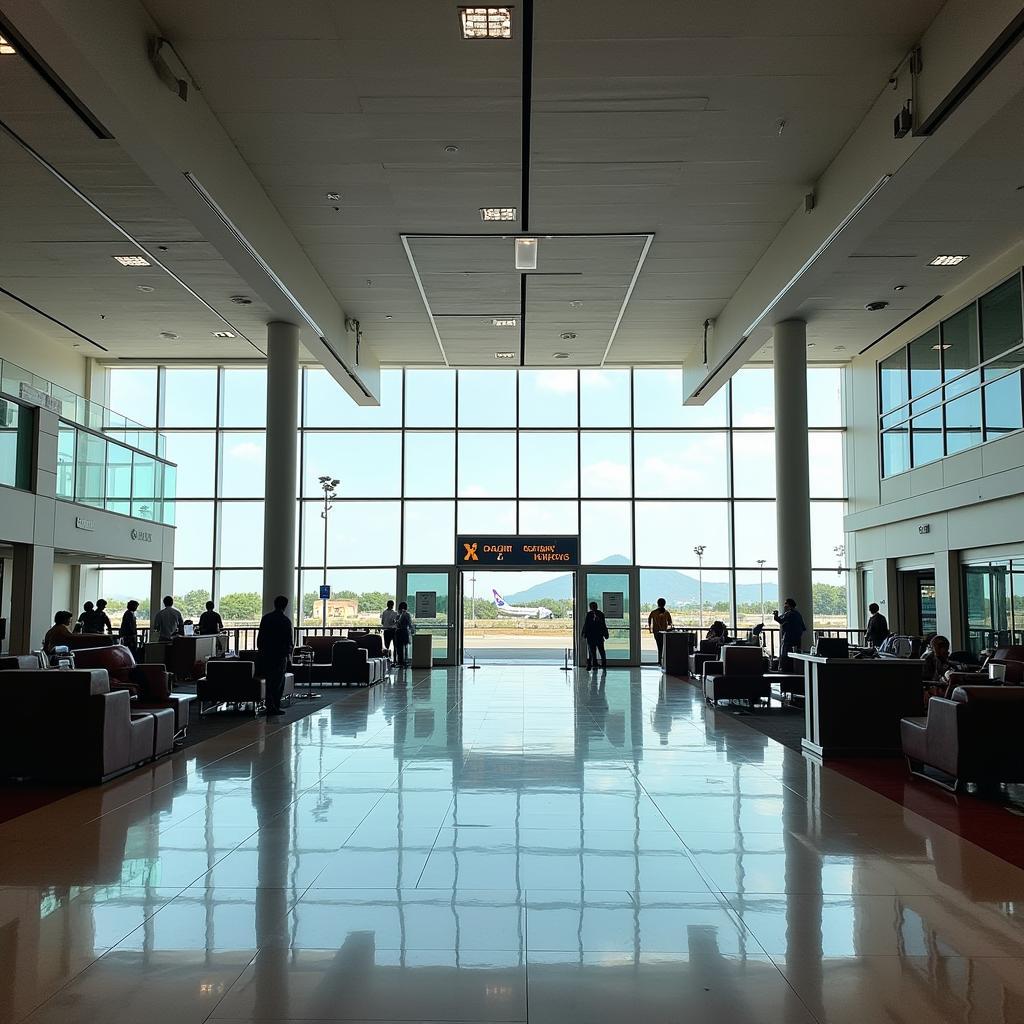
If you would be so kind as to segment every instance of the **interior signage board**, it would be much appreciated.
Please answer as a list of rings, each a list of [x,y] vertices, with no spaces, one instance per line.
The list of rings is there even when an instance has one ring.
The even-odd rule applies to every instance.
[[[577,566],[579,562],[579,536],[546,536],[484,535],[458,535],[456,546],[457,563],[462,566],[528,567],[533,568]]]
[[[624,618],[624,596],[623,592],[603,592],[602,597],[602,610],[606,618],[616,619],[620,619]]]
[[[432,591],[417,591],[415,595],[415,617],[418,619],[431,619],[436,618],[436,592]]]

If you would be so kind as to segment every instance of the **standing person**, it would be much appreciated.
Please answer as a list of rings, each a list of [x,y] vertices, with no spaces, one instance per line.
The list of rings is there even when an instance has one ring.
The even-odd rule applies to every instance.
[[[157,637],[160,642],[169,642],[177,635],[183,632],[183,620],[181,614],[173,605],[173,597],[168,595],[163,598],[163,608],[153,617],[152,629],[156,631]]]
[[[868,644],[877,648],[890,635],[887,620],[880,612],[878,603],[870,603],[869,608],[870,616],[866,625],[865,638]]]
[[[398,604],[398,616],[395,627],[396,664],[400,667],[406,667],[408,663],[407,656],[407,648],[410,643],[415,627],[412,617],[408,610],[408,605],[404,601]]]
[[[216,635],[223,631],[223,621],[220,615],[215,609],[214,601],[207,601],[205,606],[206,610],[200,615],[199,622],[199,635]]]
[[[281,703],[288,660],[293,648],[294,633],[291,620],[285,612],[288,602],[287,597],[280,595],[274,598],[274,610],[263,615],[257,633],[257,648],[260,663],[257,669],[266,681],[266,716],[283,714]]]
[[[127,604],[126,609],[122,616],[119,632],[120,637],[125,646],[130,650],[135,660],[139,661],[138,640],[138,630],[136,613],[140,603],[136,600],[130,600]]]
[[[396,624],[399,618],[399,614],[395,609],[393,600],[388,600],[386,608],[380,615],[380,619],[383,630],[383,649],[393,661],[396,654],[391,649],[395,642]]]
[[[791,672],[792,668],[789,656],[791,651],[801,651],[802,635],[806,630],[806,626],[793,598],[787,598],[784,603],[784,609],[781,615],[777,609],[773,611],[773,619],[780,624],[781,636],[779,666],[780,672]]]
[[[86,601],[83,606],[83,610],[78,617],[76,623],[74,630],[75,633],[81,633],[86,632],[85,625],[86,620],[94,614],[94,603],[91,601]]]
[[[85,609],[79,619],[83,633],[92,634],[105,634],[113,632],[110,620],[105,611],[107,604],[105,600],[101,599],[96,602],[95,606],[90,602],[86,602]]]
[[[593,601],[589,605],[589,610],[583,624],[581,633],[587,645],[587,669],[598,669],[598,656],[601,662],[601,668],[607,668],[607,660],[604,641],[610,636],[604,615],[598,608],[597,602]]]
[[[54,617],[54,624],[46,633],[43,640],[43,650],[47,655],[51,654],[56,646],[66,646],[69,638],[73,636],[71,627],[72,615],[71,611],[58,611]]]
[[[671,627],[673,620],[666,607],[666,602],[665,598],[658,598],[657,607],[650,612],[648,620],[648,629],[654,635],[657,647],[659,664],[662,660],[664,637],[664,632]]]

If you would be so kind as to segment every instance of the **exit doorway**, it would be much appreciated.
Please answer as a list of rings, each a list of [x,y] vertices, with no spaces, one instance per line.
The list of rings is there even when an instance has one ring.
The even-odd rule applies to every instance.
[[[502,570],[466,569],[461,572],[463,662],[470,664],[563,664],[568,650],[569,665],[575,661],[576,611],[575,607],[576,573],[527,570]]]

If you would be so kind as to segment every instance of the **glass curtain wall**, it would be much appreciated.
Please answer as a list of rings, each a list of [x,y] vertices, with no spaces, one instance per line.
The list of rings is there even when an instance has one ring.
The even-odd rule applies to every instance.
[[[1024,555],[1017,557],[968,563],[963,567],[967,642],[969,649],[976,653],[988,648],[1024,644]]]
[[[295,540],[303,619],[312,620],[323,575],[324,541],[322,474],[341,480],[328,517],[327,558],[332,597],[350,603],[333,611],[356,623],[375,617],[395,586],[397,566],[451,565],[456,532],[579,534],[583,564],[642,566],[638,611],[644,621],[656,598],[665,596],[677,622],[695,624],[710,617],[749,625],[776,607],[774,418],[772,369],[748,367],[704,408],[683,407],[680,369],[513,370],[385,369],[379,408],[357,408],[323,368],[302,369],[298,528]],[[111,401],[130,388],[133,416],[166,435],[167,457],[178,464],[175,593],[190,611],[212,594],[226,621],[249,621],[259,613],[265,459],[265,372],[246,366],[111,367]],[[840,368],[809,369],[809,411],[815,601],[825,625],[846,623],[844,447]]]

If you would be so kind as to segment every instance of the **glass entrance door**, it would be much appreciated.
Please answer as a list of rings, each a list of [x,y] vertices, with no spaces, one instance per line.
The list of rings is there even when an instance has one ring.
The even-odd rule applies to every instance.
[[[448,567],[414,570],[399,568],[397,586],[400,601],[406,601],[413,616],[417,634],[427,633],[432,636],[433,662],[438,667],[458,664],[460,645],[459,631],[461,623],[459,604],[457,570]]]
[[[614,570],[602,569],[583,569],[577,574],[580,582],[577,604],[577,634],[593,600],[605,614],[609,633],[605,648],[609,663],[621,666],[638,664],[639,655],[639,637],[636,602],[639,591],[638,569],[631,568]],[[583,665],[586,661],[586,645],[581,639],[577,646],[577,664]]]

